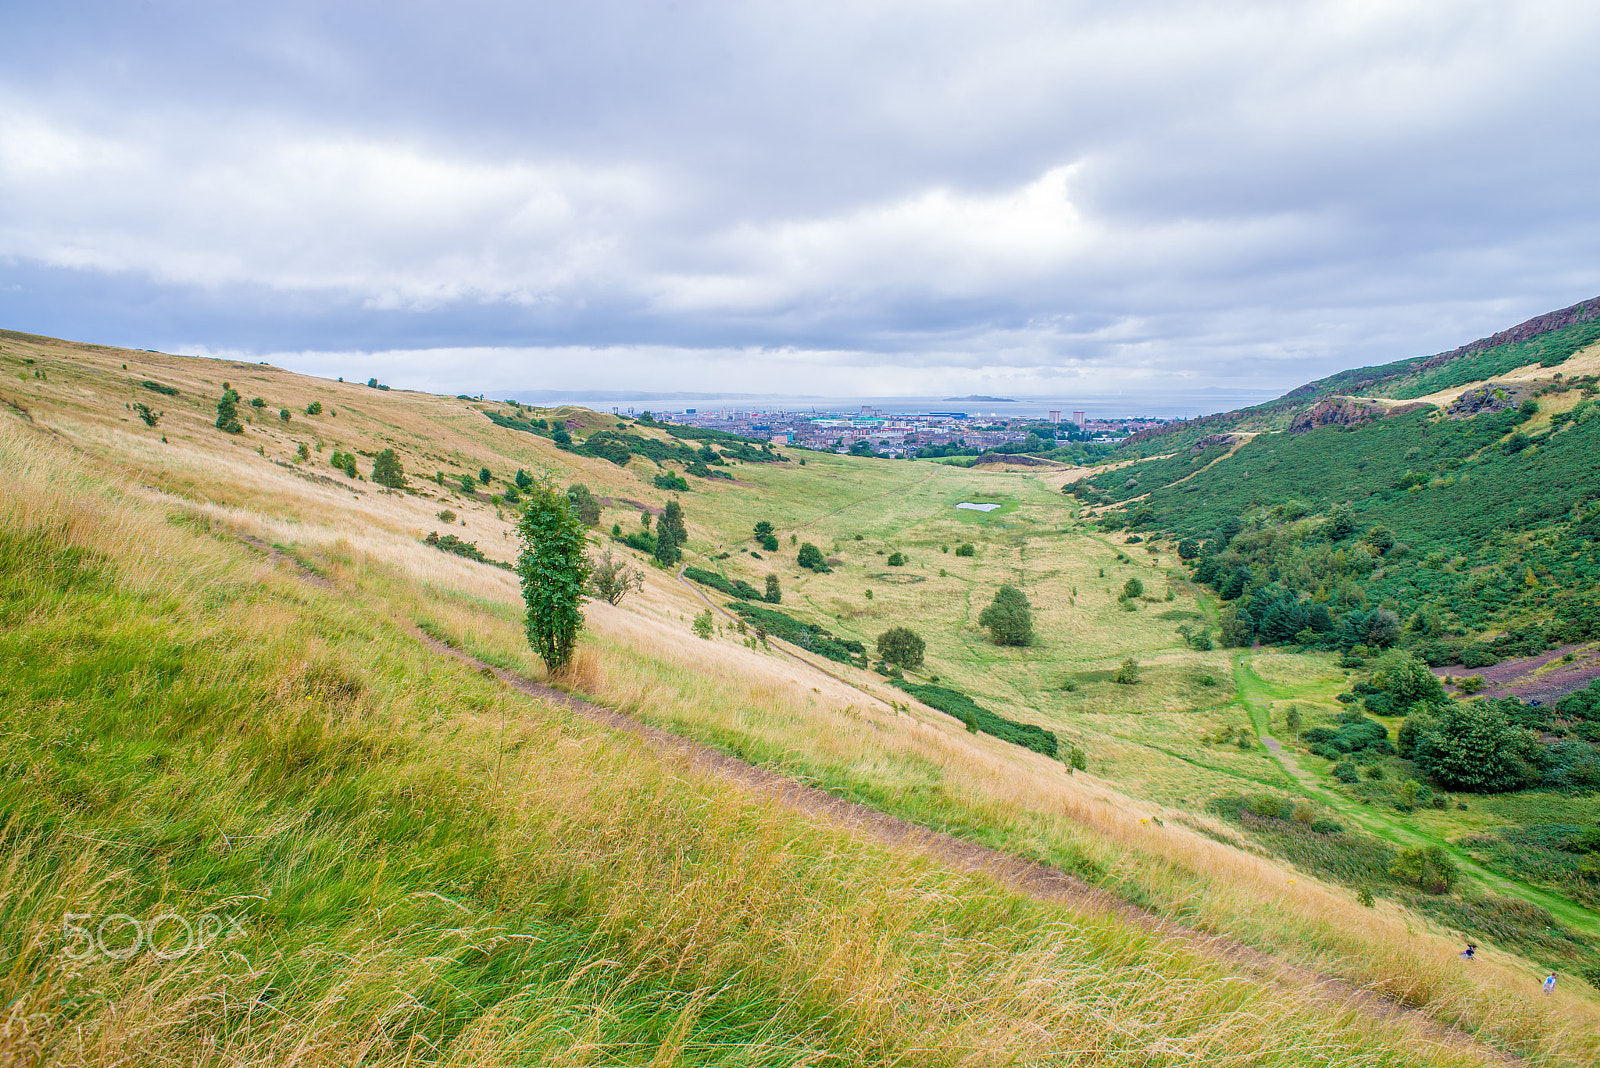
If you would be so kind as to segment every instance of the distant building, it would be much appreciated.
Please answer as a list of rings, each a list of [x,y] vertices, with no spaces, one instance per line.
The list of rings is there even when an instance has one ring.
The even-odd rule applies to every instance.
[[[1048,413],[1049,417],[1049,422],[1053,424],[1059,424],[1061,421],[1061,411],[1051,411]]]
[[[1084,426],[1086,422],[1086,413],[1082,411],[1074,411],[1071,416],[1071,422],[1080,427]]]

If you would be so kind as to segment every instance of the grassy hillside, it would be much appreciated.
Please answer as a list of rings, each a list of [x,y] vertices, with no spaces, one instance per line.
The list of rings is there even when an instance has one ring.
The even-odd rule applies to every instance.
[[[732,479],[687,477],[690,563],[762,587],[769,571],[782,581],[781,611],[868,646],[890,622],[914,625],[929,642],[920,682],[963,693],[999,715],[1049,729],[1089,754],[1087,773],[964,725],[868,672],[740,633],[730,617],[705,641],[688,624],[704,605],[694,588],[658,568],[618,608],[591,602],[584,645],[562,688],[854,801],[1062,868],[1193,930],[1221,933],[1307,971],[1262,971],[1175,928],[1165,936],[1095,910],[1041,902],[778,804],[464,668],[424,644],[423,632],[532,679],[545,677],[522,637],[515,576],[425,544],[426,534],[451,532],[508,561],[515,472],[589,487],[603,502],[596,543],[670,499],[654,478],[692,463],[631,451],[621,464],[582,452],[601,429],[671,443],[664,431],[591,413],[518,408],[299,378],[272,368],[87,347],[10,334],[0,340],[0,540],[6,785],[0,795],[10,863],[0,881],[9,1060],[103,1064],[136,1048],[146,1063],[332,1062],[459,1063],[1042,1063],[1070,1056],[1104,1063],[1475,1064],[1493,1055],[1309,995],[1310,972],[1342,976],[1543,1064],[1593,1063],[1600,1007],[1573,981],[1545,1000],[1534,983],[1546,960],[1512,931],[1469,970],[1454,957],[1460,924],[1419,911],[1382,886],[1373,908],[1307,858],[1293,863],[1213,811],[1216,797],[1265,790],[1327,805],[1268,749],[1207,740],[1251,722],[1259,695],[1225,652],[1194,650],[1174,629],[1217,612],[1170,556],[1084,529],[1056,473],[1004,473],[820,455],[722,460]],[[65,957],[82,916],[113,950],[132,944],[127,920],[166,914],[228,917],[205,950],[176,954],[172,921],[157,930],[167,955]],[[1040,642],[1013,650],[989,644],[975,618],[1003,581],[1032,601]],[[1287,657],[1310,708],[1347,681],[1329,655]],[[387,493],[369,481],[373,456],[395,448],[411,486]],[[214,427],[224,381],[242,395],[240,435]],[[804,541],[837,562],[824,574],[794,565]],[[563,450],[532,421],[571,423],[577,451]],[[761,518],[778,528],[777,554],[749,538]],[[332,452],[360,456],[355,479],[328,465]],[[987,515],[953,507],[966,500],[1004,505]],[[1111,681],[1131,657],[1139,682]]]

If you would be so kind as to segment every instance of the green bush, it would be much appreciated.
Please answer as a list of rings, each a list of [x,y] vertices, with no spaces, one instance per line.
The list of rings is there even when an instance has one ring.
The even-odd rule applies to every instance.
[[[808,542],[801,545],[798,554],[797,565],[823,574],[831,571],[818,547]]]
[[[1343,760],[1335,765],[1331,770],[1331,775],[1337,780],[1343,783],[1352,784],[1359,782],[1359,773],[1355,764],[1347,760]]]
[[[309,404],[305,410],[305,414],[309,416],[314,416],[322,414],[323,407],[320,401],[314,401]]]
[[[888,566],[896,567],[902,566],[907,562],[905,556],[900,552],[897,551],[890,554],[886,561]]]
[[[1144,587],[1142,581],[1136,577],[1128,579],[1124,584],[1123,589],[1123,596],[1130,599],[1138,598],[1142,596],[1144,592]]]
[[[930,707],[946,713],[983,732],[1051,757],[1058,755],[1058,741],[1053,733],[1035,725],[1022,723],[994,713],[979,705],[963,692],[938,685],[897,681],[895,685]]]
[[[708,608],[704,610],[695,617],[692,624],[693,629],[696,635],[703,639],[708,640],[712,637],[715,625],[712,611]]]
[[[781,603],[782,597],[779,577],[775,574],[768,574],[765,579],[765,592],[764,599],[767,603],[776,604]]]
[[[973,543],[968,542],[960,545],[955,551],[955,555],[959,557],[971,557],[975,556],[975,547]]]
[[[1420,770],[1453,791],[1492,793],[1522,789],[1537,784],[1544,775],[1540,767],[1546,756],[1535,735],[1530,730],[1513,725],[1502,711],[1485,701],[1465,703],[1452,702],[1424,717],[1419,717],[1415,728],[1412,758]]]
[[[886,662],[897,665],[905,669],[914,670],[923,665],[925,652],[925,641],[913,631],[903,626],[896,626],[888,629],[877,637],[876,646],[880,657]]]
[[[743,580],[731,580],[719,574],[695,567],[689,566],[684,569],[683,573],[686,578],[711,587],[731,596],[746,600],[765,600],[762,594]]]
[[[727,605],[733,612],[759,628],[761,632],[790,642],[818,655],[836,662],[866,667],[866,647],[860,642],[835,636],[819,625],[802,623],[783,613],[744,602],[735,602]]]
[[[1113,675],[1112,682],[1122,685],[1136,685],[1139,680],[1139,666],[1136,660],[1130,656],[1125,658]]]
[[[1389,871],[1390,875],[1401,881],[1418,886],[1430,894],[1444,894],[1453,889],[1459,879],[1459,871],[1455,862],[1441,846],[1429,845],[1403,849],[1391,865]]]
[[[690,489],[687,482],[683,477],[670,472],[654,475],[653,483],[656,488],[674,492],[686,492]]]
[[[216,407],[217,415],[215,424],[217,428],[233,434],[243,434],[243,428],[237,417],[237,408],[240,397],[239,393],[224,384],[224,391]]]

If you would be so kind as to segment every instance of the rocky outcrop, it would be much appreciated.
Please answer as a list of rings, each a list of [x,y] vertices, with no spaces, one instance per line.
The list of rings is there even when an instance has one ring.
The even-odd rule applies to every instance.
[[[1498,411],[1519,406],[1527,394],[1524,389],[1508,384],[1491,382],[1481,386],[1465,391],[1446,409],[1447,417],[1455,419],[1469,418],[1482,413]]]
[[[1321,401],[1308,410],[1298,413],[1290,423],[1289,433],[1303,433],[1322,426],[1333,425],[1353,427],[1384,417],[1386,413],[1384,406],[1373,402],[1347,397],[1337,397]]]
[[[1334,397],[1323,401],[1295,416],[1289,427],[1289,433],[1303,433],[1321,426],[1331,425],[1353,427],[1379,419],[1432,407],[1422,402],[1389,406],[1378,402],[1348,397]]]
[[[1207,449],[1218,446],[1224,446],[1230,448],[1240,440],[1240,435],[1221,433],[1201,437],[1188,451],[1195,453],[1203,452]]]

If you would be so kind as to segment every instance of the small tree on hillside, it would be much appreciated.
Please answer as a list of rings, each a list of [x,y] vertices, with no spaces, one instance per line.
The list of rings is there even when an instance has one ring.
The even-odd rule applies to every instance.
[[[1123,595],[1125,598],[1132,599],[1141,597],[1144,592],[1144,587],[1142,581],[1136,577],[1127,580],[1124,585],[1123,590]]]
[[[515,485],[521,490],[526,490],[531,488],[534,484],[534,479],[523,469],[519,468],[514,478]]]
[[[598,500],[584,484],[576,483],[568,487],[568,495],[575,507],[583,524],[587,527],[593,527],[599,523],[601,512],[601,506]]]
[[[663,520],[657,527],[653,557],[661,564],[668,567],[675,565],[681,557],[679,545],[674,528]]]
[[[765,585],[765,599],[767,603],[778,604],[782,599],[779,577],[775,574],[767,574]]]
[[[375,457],[371,480],[390,489],[399,489],[404,487],[406,483],[401,462],[394,449],[384,449]]]
[[[877,648],[880,658],[888,663],[895,664],[905,669],[914,670],[924,664],[925,644],[923,639],[909,628],[899,626],[888,629],[877,638]]]
[[[306,408],[305,413],[309,416],[314,416],[322,414],[323,407],[320,401],[313,401]]]
[[[643,588],[644,576],[642,572],[629,566],[625,558],[616,558],[608,548],[594,564],[590,578],[591,585],[595,593],[612,605],[617,605],[630,590]]]
[[[1447,894],[1455,885],[1459,878],[1458,868],[1454,860],[1440,845],[1405,848],[1390,865],[1389,874],[1397,879],[1417,885],[1430,894]]]
[[[239,393],[225,385],[223,394],[217,405],[217,415],[215,426],[229,433],[239,434],[243,433],[243,428],[237,417],[237,407],[241,398]]]
[[[518,526],[522,549],[517,566],[526,606],[525,628],[529,641],[552,673],[568,665],[584,622],[580,606],[591,567],[585,552],[585,536],[582,525],[566,495],[546,485],[532,491]]]
[[[992,603],[983,610],[979,617],[979,625],[989,629],[992,641],[999,645],[1025,646],[1031,644],[1033,635],[1030,606],[1024,594],[1019,590],[1009,585],[1003,585],[996,594]]]
[[[484,485],[488,485],[493,480],[493,475],[487,467],[481,467],[478,476],[478,481]]]
[[[814,544],[807,542],[800,546],[797,558],[797,566],[810,569],[820,573],[826,573],[830,571],[820,550]]]
[[[755,539],[759,541],[764,541],[775,534],[774,528],[771,522],[764,520],[758,522],[754,525],[753,532]]]
[[[1303,724],[1302,716],[1298,705],[1290,705],[1285,718],[1285,727],[1297,741]]]
[[[668,502],[665,506],[660,525],[671,528],[677,543],[680,547],[687,544],[688,536],[684,513],[680,503],[675,499]]]

